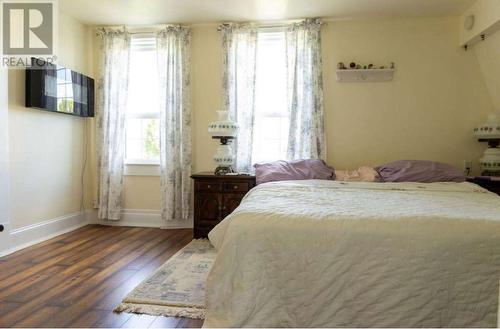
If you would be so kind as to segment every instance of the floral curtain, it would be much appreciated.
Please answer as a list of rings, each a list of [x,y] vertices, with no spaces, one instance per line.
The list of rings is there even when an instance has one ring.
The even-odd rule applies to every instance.
[[[98,215],[99,219],[116,220],[120,219],[122,207],[121,203],[122,197],[123,174],[125,141],[125,121],[126,103],[128,88],[128,81],[130,46],[130,34],[124,29],[106,29],[98,29],[98,34],[102,37],[101,52],[101,60],[98,80],[97,123],[97,134],[99,181],[99,206]]]
[[[287,154],[288,160],[312,158],[326,159],[326,146],[324,128],[324,116],[321,51],[321,38],[320,33],[321,23],[320,19],[307,19],[302,22],[289,25],[286,30],[287,74],[288,106],[290,113],[290,121]]]
[[[236,155],[236,170],[239,171],[249,172],[253,170],[251,158],[252,154],[255,101],[256,64],[257,54],[257,40],[258,30],[255,26],[229,23],[223,24],[218,28],[222,31],[223,47],[223,109],[230,113],[232,120],[235,120],[239,126],[239,132],[234,146]]]
[[[190,61],[190,32],[188,28],[180,26],[169,26],[157,33],[157,53],[160,87],[160,148],[162,219],[166,225],[168,221],[177,220],[185,220],[190,217],[191,201],[191,122],[189,65]]]

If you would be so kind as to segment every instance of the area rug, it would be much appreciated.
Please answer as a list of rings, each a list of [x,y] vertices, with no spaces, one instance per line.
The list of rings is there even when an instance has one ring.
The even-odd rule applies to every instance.
[[[192,241],[161,266],[153,275],[144,281],[125,297],[120,305],[115,308],[115,312],[127,312],[154,315],[184,317],[198,319],[204,319],[205,311],[205,285],[207,277],[215,258],[215,250],[206,239]]]

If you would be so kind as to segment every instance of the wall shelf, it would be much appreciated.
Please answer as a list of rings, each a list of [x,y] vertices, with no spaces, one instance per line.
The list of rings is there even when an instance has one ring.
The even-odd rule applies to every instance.
[[[337,70],[336,74],[338,82],[381,82],[392,81],[395,69],[389,69],[349,69]]]

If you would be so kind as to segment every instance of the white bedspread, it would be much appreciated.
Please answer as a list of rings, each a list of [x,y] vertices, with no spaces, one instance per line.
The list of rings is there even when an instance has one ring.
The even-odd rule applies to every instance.
[[[204,327],[252,326],[257,327],[331,327],[402,326],[406,327],[475,326],[496,326],[500,264],[500,197],[470,183],[351,183],[315,180],[306,181],[267,183],[254,188],[235,211],[209,233],[209,239],[219,252],[207,282],[207,312]]]

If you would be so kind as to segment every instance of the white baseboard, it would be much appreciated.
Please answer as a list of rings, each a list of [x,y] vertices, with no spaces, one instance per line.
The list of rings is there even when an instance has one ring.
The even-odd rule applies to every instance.
[[[124,209],[122,213],[122,218],[116,221],[100,220],[97,217],[97,210],[92,210],[87,212],[87,221],[90,223],[113,226],[149,227],[157,228],[170,229],[189,228],[193,228],[193,220],[184,220],[170,221],[165,225],[161,218],[161,212],[158,210],[134,209]]]
[[[9,235],[10,241],[10,245],[9,249],[1,253],[0,252],[0,257],[14,252],[47,240],[82,227],[88,224],[84,211],[70,214],[66,215],[17,229],[11,230]]]
[[[17,229],[11,230],[6,240],[0,241],[0,257],[4,256],[33,245],[50,239],[62,234],[75,230],[89,224],[97,224],[115,226],[150,227],[167,229],[193,228],[193,220],[183,221],[175,221],[169,222],[166,226],[162,223],[160,210],[125,209],[121,220],[117,221],[109,221],[97,220],[97,210],[89,210],[82,212],[77,212]],[[7,226],[5,232],[9,232]]]

